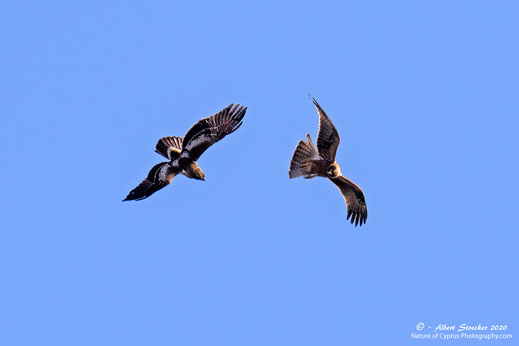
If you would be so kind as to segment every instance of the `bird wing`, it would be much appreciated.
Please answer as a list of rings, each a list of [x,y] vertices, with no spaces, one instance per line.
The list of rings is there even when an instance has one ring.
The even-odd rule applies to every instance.
[[[134,200],[140,200],[146,198],[150,196],[157,191],[161,189],[169,184],[176,173],[169,163],[170,162],[163,162],[156,165],[152,168],[148,174],[147,178],[142,181],[137,187],[133,189],[123,201]]]
[[[367,208],[364,196],[362,190],[354,183],[341,175],[338,177],[333,179],[329,178],[339,189],[344,198],[347,205],[347,221],[351,217],[351,224],[355,223],[355,226],[360,225],[366,222],[368,213],[367,212]]]
[[[156,152],[163,156],[171,161],[175,159],[179,156],[182,149],[182,145],[183,139],[182,137],[172,136],[167,136],[169,137],[164,137],[160,139],[157,143],[155,151]]]
[[[321,156],[326,159],[331,161],[335,161],[336,152],[340,141],[340,138],[338,132],[333,124],[327,115],[318,103],[314,98],[310,96],[318,112],[319,116],[319,130],[317,138],[317,148]]]
[[[243,118],[246,112],[247,108],[243,106],[231,104],[226,108],[210,117],[201,120],[191,127],[184,137],[182,151],[188,151],[191,161],[197,161],[198,159],[209,147],[223,138],[227,135],[235,131],[241,126]]]

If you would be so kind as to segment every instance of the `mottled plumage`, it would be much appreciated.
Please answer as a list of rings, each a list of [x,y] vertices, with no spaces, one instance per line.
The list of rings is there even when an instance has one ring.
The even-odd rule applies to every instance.
[[[314,145],[308,133],[307,138],[308,142],[303,141],[299,141],[294,152],[290,165],[289,172],[289,178],[294,178],[302,176],[307,179],[317,176],[326,177],[338,187],[346,202],[348,211],[347,216],[347,220],[351,218],[351,223],[356,225],[361,225],[365,223],[367,219],[367,208],[362,190],[355,184],[340,174],[340,168],[335,159],[336,154],[340,139],[339,135],[335,127],[327,115],[314,98],[311,98],[316,108],[319,115],[319,128],[317,140],[317,149]]]
[[[190,178],[205,180],[205,175],[196,162],[199,158],[209,147],[240,127],[247,108],[243,106],[231,104],[221,111],[212,116],[198,121],[186,134],[183,138],[174,136],[164,137],[159,140],[156,146],[155,151],[169,160],[156,165],[151,169],[146,179],[141,182],[136,188],[132,190],[124,200],[141,200],[151,195],[169,184],[175,175],[182,174]]]

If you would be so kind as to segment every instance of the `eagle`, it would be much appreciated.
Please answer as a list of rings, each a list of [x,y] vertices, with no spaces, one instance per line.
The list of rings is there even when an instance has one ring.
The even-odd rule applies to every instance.
[[[134,200],[141,200],[150,196],[157,191],[170,184],[175,175],[182,174],[192,179],[205,180],[205,176],[201,168],[197,165],[197,161],[200,157],[209,147],[222,139],[227,135],[237,130],[242,124],[247,108],[243,106],[232,104],[210,117],[201,120],[194,124],[184,137],[171,136],[160,138],[156,146],[155,151],[159,154],[165,157],[168,161],[157,164],[149,171],[148,175],[137,187],[133,189],[123,201]]]
[[[362,190],[354,183],[342,175],[340,168],[335,159],[337,150],[340,140],[338,132],[330,119],[315,99],[309,95],[319,114],[319,129],[317,139],[317,148],[315,147],[309,134],[307,134],[307,142],[300,140],[297,145],[292,157],[289,170],[289,178],[294,178],[302,176],[307,179],[318,176],[327,178],[338,187],[345,200],[347,207],[347,220],[351,218],[351,223],[356,225],[361,225],[365,223],[367,219],[367,209],[365,199]]]

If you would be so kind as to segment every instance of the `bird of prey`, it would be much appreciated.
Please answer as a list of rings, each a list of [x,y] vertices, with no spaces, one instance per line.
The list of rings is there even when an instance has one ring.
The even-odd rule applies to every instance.
[[[247,108],[243,106],[232,104],[210,117],[202,119],[192,126],[183,138],[174,136],[159,138],[155,151],[169,160],[155,165],[149,172],[147,178],[142,181],[135,189],[133,189],[123,201],[134,200],[141,200],[150,196],[157,191],[170,184],[173,178],[178,174],[183,174],[190,178],[201,180],[205,180],[205,175],[196,162],[203,153],[212,145],[239,128],[245,115]]]
[[[307,136],[308,142],[299,141],[293,154],[289,170],[289,178],[294,178],[302,176],[307,179],[319,176],[327,178],[337,186],[341,192],[347,205],[347,220],[351,218],[351,223],[356,225],[361,225],[367,221],[367,209],[365,199],[362,190],[354,183],[345,177],[341,175],[340,167],[335,160],[337,150],[340,140],[339,135],[335,127],[327,115],[315,99],[310,96],[316,108],[319,115],[319,129],[317,139],[317,149],[314,145],[308,133]]]

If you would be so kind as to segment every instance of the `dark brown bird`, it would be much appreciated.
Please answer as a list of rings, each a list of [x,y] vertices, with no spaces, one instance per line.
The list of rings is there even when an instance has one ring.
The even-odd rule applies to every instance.
[[[140,200],[149,197],[155,192],[170,184],[173,178],[178,174],[183,174],[188,177],[194,179],[205,180],[205,175],[196,162],[203,153],[212,145],[239,128],[245,115],[247,108],[243,106],[232,104],[210,117],[202,119],[192,126],[183,138],[174,136],[159,138],[155,151],[169,160],[158,164],[153,167],[148,174],[147,178],[142,181],[135,189],[133,189],[123,201],[132,200]]]
[[[365,199],[362,190],[354,183],[341,175],[340,167],[335,160],[336,153],[340,140],[339,135],[335,127],[327,115],[314,98],[310,96],[319,114],[319,129],[317,139],[317,149],[314,145],[308,133],[307,136],[308,142],[300,141],[296,147],[290,164],[289,173],[289,178],[294,178],[302,176],[307,179],[319,176],[327,178],[337,186],[341,192],[347,205],[347,220],[351,218],[351,223],[356,225],[361,225],[365,223],[367,219],[367,209]]]

